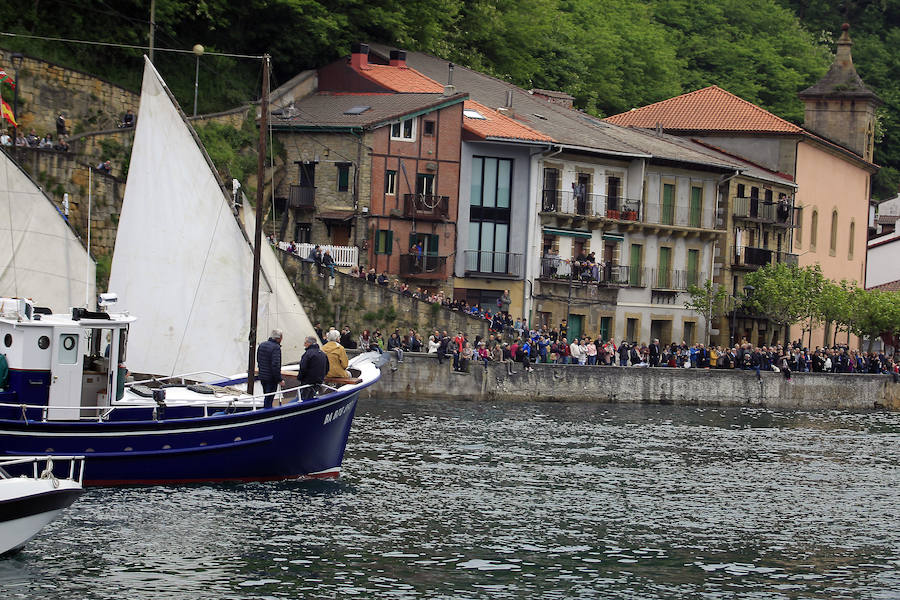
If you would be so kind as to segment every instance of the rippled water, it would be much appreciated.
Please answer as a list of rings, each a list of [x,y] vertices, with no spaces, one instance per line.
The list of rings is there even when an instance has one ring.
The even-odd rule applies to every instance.
[[[340,481],[153,488],[93,489],[14,558],[0,560],[0,598],[333,598],[337,597],[454,598],[900,598],[900,413],[807,412],[576,404],[493,404],[364,400],[360,404]]]

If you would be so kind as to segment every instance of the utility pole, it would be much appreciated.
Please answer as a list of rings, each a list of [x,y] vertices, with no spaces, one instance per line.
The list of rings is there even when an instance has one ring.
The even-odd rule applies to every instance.
[[[149,45],[149,59],[152,65],[154,59],[154,49],[155,27],[155,8],[156,0],[151,0],[150,17]]]

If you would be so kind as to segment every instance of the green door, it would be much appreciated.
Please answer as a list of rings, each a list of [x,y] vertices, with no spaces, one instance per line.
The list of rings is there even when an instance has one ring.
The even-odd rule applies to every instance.
[[[662,224],[671,225],[674,223],[675,202],[675,184],[663,184],[663,196],[661,220]]]
[[[570,314],[567,321],[568,329],[567,333],[568,341],[570,342],[575,339],[581,337],[583,329],[583,315],[578,315]]]
[[[689,226],[697,228],[701,227],[702,195],[702,187],[692,187],[691,192],[690,217]]]
[[[631,251],[629,273],[629,286],[641,286],[641,268],[642,246],[639,244],[631,244]]]
[[[670,268],[671,264],[671,248],[665,247],[660,247],[659,254],[659,260],[657,281],[656,283],[658,288],[663,289],[671,289],[671,272]]]

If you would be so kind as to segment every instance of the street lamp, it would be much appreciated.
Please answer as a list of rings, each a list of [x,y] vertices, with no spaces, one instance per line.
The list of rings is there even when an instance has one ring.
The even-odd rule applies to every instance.
[[[199,73],[199,63],[200,57],[204,52],[204,48],[201,44],[197,44],[193,46],[192,50],[196,57],[195,84],[194,105],[193,116],[197,116],[198,87]]]
[[[735,338],[735,324],[738,298],[732,294],[733,306],[731,321],[731,327],[730,331],[731,335],[731,347],[734,348]],[[749,298],[755,289],[753,286],[748,284],[743,288],[744,292],[744,303]]]
[[[19,70],[23,64],[24,56],[22,53],[16,52],[10,55],[10,59],[14,69],[14,77],[15,83],[13,103],[13,148],[15,148],[15,143],[18,138],[17,133],[17,124],[18,120],[17,107],[19,84]]]

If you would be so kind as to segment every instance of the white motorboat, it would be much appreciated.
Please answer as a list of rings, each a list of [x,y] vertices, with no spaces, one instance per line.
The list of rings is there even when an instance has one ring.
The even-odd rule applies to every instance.
[[[0,458],[0,555],[18,551],[44,527],[56,518],[83,493],[82,483],[84,467],[84,456],[40,456]],[[68,476],[59,476],[66,471]],[[64,468],[68,460],[68,469]]]

